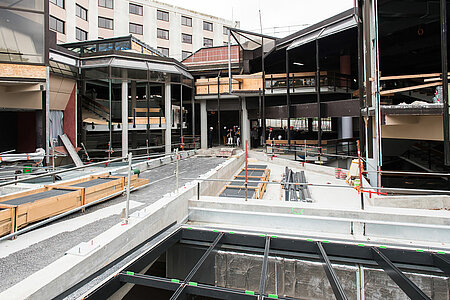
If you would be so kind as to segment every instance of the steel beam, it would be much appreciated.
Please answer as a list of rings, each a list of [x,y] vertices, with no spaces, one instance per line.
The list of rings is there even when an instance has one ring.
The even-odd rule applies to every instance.
[[[440,254],[434,254],[432,255],[435,266],[442,270],[447,276],[450,276],[450,259],[447,258]]]
[[[387,274],[405,293],[409,298],[414,299],[426,299],[430,300],[430,298],[421,290],[408,278],[391,262],[389,258],[382,253],[378,248],[372,247],[373,258],[378,264]]]
[[[201,266],[221,240],[224,234],[222,232],[217,235],[217,236],[214,241],[193,268],[190,272],[186,277],[182,284],[181,284],[175,292],[170,299],[170,300],[174,300],[178,298],[183,292],[193,277]]]
[[[444,142],[444,164],[449,167],[450,164],[450,137],[449,118],[450,120],[448,108],[449,104],[448,97],[448,68],[447,29],[447,0],[440,0],[440,22],[441,28],[440,32],[441,40],[441,57],[442,79],[442,90],[444,109],[443,120]]]
[[[256,299],[256,295],[252,293],[247,293],[244,291],[201,284],[192,283],[185,286],[186,293],[193,295],[222,299]],[[127,283],[171,291],[175,291],[184,284],[176,280],[140,274],[128,274],[123,272],[119,274],[118,279],[123,283]]]
[[[321,242],[316,242],[319,254],[323,263],[324,269],[335,296],[337,300],[344,300],[348,299],[341,285],[337,276],[325,251]]]
[[[259,289],[259,299],[263,299],[262,298],[265,292],[265,288],[267,276],[268,254],[269,256],[270,246],[270,236],[265,237],[265,246],[264,255],[261,273]]]

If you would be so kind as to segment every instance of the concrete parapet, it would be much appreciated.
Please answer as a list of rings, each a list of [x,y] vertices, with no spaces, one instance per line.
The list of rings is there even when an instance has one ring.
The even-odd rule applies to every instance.
[[[31,275],[22,281],[0,294],[0,299],[52,299],[84,279],[128,252],[165,228],[175,222],[179,224],[185,221],[188,215],[188,200],[196,196],[197,190],[197,181],[193,181],[180,188],[177,192],[168,194],[156,202],[138,212],[132,214],[127,225],[118,224],[86,243],[93,246],[84,253],[76,253],[77,246],[64,256],[53,263]],[[220,178],[234,172],[241,164],[242,157],[235,157],[226,161],[206,174],[203,178]],[[214,193],[220,188],[213,182],[204,181],[202,185],[202,191],[207,194]]]

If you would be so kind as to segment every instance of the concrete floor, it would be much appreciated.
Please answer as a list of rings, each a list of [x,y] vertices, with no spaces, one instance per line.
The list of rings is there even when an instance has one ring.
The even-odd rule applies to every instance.
[[[76,213],[41,228],[22,235],[15,240],[8,240],[0,243],[0,273],[2,277],[0,284],[0,293],[25,278],[48,265],[64,255],[66,251],[82,242],[89,241],[121,221],[120,215],[125,205],[126,196],[120,196],[87,209],[84,213]],[[152,184],[131,194],[130,203],[131,213],[162,198],[164,194],[174,192],[176,183],[174,173],[176,164],[172,163],[141,173],[140,177],[149,179]],[[208,157],[193,157],[179,162],[180,177],[196,177],[207,172],[224,161],[224,158]],[[180,187],[191,180],[179,180]]]

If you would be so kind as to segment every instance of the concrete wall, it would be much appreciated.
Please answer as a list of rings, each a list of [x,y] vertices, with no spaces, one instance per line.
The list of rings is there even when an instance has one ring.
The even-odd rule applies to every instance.
[[[379,196],[366,199],[366,203],[372,206],[381,207],[409,208],[414,209],[441,210],[446,210],[450,209],[450,196],[446,195],[404,195],[402,196]]]

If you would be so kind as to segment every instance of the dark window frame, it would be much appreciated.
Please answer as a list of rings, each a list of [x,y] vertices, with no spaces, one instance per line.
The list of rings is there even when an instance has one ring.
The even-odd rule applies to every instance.
[[[98,27],[100,28],[112,30],[114,29],[114,20],[109,18],[99,16],[98,19]],[[112,24],[111,28],[109,27],[100,26],[100,19],[102,19],[106,20],[111,21],[111,26]]]
[[[65,22],[51,15],[49,17],[49,28],[54,31],[64,34],[65,34]],[[58,23],[59,21],[62,25],[62,31],[58,30]],[[56,28],[52,28],[52,17],[55,21]]]
[[[192,18],[190,17],[185,16],[181,16],[181,25],[189,27],[192,27]],[[184,22],[184,20],[189,20],[189,22]]]
[[[88,10],[82,6],[78,4],[76,4],[76,16],[86,21],[88,20]],[[78,14],[79,10],[81,12],[85,12],[85,18],[83,18],[82,13]]]
[[[165,40],[169,40],[170,35],[169,34],[169,30],[158,28],[157,29],[157,38],[163,39]],[[162,37],[158,34],[161,32],[167,33],[167,39],[166,37]]]
[[[135,23],[130,22],[129,25],[129,32],[132,33],[136,34],[143,35],[143,25]],[[141,29],[140,32],[138,32],[132,31],[132,26],[136,27],[134,28],[139,28]]]
[[[203,30],[210,31],[212,32],[214,28],[213,24],[212,22],[204,21],[203,22]]]
[[[76,29],[75,36],[77,40],[82,41],[86,41],[88,38],[88,32],[78,27],[74,28]],[[83,39],[79,39],[77,33],[80,32],[85,34],[85,38]]]
[[[182,33],[181,38],[182,36],[181,42],[184,43],[188,44],[192,44],[192,35],[190,34]],[[185,40],[185,37],[189,39]]]
[[[143,7],[144,6],[129,2],[129,13],[132,14],[136,15],[143,16]],[[133,11],[132,9],[133,7]]]
[[[114,9],[114,0],[98,0],[98,6],[101,7],[110,9]],[[110,7],[109,5],[110,3]]]
[[[50,0],[50,3],[52,3],[57,6],[63,9],[65,9],[65,0]],[[62,4],[62,5],[59,4],[63,3]]]
[[[212,47],[214,42],[213,39],[208,38],[204,37],[203,40],[203,46],[206,47]],[[210,45],[206,45],[209,44],[209,40],[210,41]]]
[[[193,54],[191,53],[193,52],[188,51],[182,51],[182,60],[183,60]]]
[[[163,54],[167,56],[169,56],[169,48],[161,47],[157,47],[157,50]],[[167,53],[164,52],[167,50]]]
[[[159,20],[169,22],[170,18],[169,17],[169,12],[161,10],[157,10],[157,20]],[[167,18],[164,17],[166,16]]]

